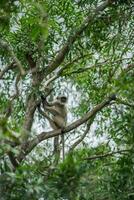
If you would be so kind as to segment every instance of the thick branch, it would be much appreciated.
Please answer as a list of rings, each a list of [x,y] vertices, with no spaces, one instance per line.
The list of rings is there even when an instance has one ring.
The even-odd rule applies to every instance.
[[[31,130],[33,120],[35,109],[36,111],[36,100],[33,94],[28,101],[26,111],[25,117],[25,121],[23,127],[24,130],[29,131]]]
[[[68,37],[67,41],[57,55],[53,61],[48,65],[48,69],[47,74],[51,73],[53,71],[61,64],[65,57],[68,53],[70,50],[72,45],[81,35],[86,29],[89,25],[91,21],[92,22],[97,15],[106,8],[112,3],[115,1],[113,0],[106,0],[106,1],[95,9],[93,14],[91,16],[91,13],[90,15],[91,11],[85,20],[83,22],[80,27],[77,28],[75,32]]]
[[[24,158],[27,155],[31,152],[33,148],[41,142],[49,138],[51,138],[68,132],[76,128],[86,122],[93,117],[100,111],[105,107],[109,105],[111,101],[116,100],[116,96],[115,95],[111,95],[111,96],[99,104],[89,112],[85,114],[82,118],[74,122],[70,125],[65,128],[64,131],[60,131],[62,130],[60,129],[53,131],[47,132],[43,132],[40,134],[35,137],[37,138],[35,138],[29,142],[28,140],[25,144],[26,145],[22,145],[26,148],[22,148],[22,150],[20,154],[17,159],[20,163]]]
[[[23,132],[24,130],[23,136],[23,140],[27,140],[30,132],[31,130],[32,125],[34,117],[34,115],[37,105],[38,101],[37,103],[37,97],[31,92],[32,93],[28,94],[26,105],[26,109],[25,118],[23,126]],[[41,75],[42,74],[38,73],[38,69],[37,68],[36,63],[33,58],[31,53],[27,53],[26,56],[26,58],[28,62],[30,70],[32,74],[32,88],[33,88],[37,87],[37,89],[39,84],[42,80]]]
[[[31,130],[32,125],[34,117],[34,114],[37,107],[41,102],[41,99],[37,99],[37,98],[34,94],[30,94],[32,95],[29,95],[29,98],[26,105],[26,109],[25,118],[23,126],[23,132],[24,130],[23,134],[25,134],[22,136],[25,136],[21,138],[26,139],[27,139],[29,134]],[[47,96],[51,93],[53,89],[50,89],[50,90],[46,92],[46,93],[43,97],[44,99],[48,97]]]
[[[29,53],[27,53],[26,56],[26,58],[31,69],[35,68],[36,67],[36,63],[33,59],[31,54]]]
[[[18,163],[13,152],[11,151],[9,151],[8,154],[10,160],[14,169],[15,170],[18,165]]]

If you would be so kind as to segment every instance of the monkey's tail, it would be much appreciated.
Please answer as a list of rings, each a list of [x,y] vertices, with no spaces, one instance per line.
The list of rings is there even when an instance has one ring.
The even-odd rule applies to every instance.
[[[64,162],[65,154],[65,144],[64,137],[64,133],[62,133],[61,137],[62,149],[62,156]]]

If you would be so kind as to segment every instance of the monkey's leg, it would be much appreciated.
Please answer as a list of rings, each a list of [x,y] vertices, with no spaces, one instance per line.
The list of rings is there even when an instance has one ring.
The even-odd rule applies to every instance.
[[[49,121],[50,125],[54,130],[58,129],[56,125],[53,120],[49,117],[49,115],[41,110],[41,108],[38,108],[39,111],[42,116],[44,116],[44,118],[45,118]]]
[[[60,112],[56,109],[52,107],[46,106],[45,105],[44,110],[45,110],[49,112],[54,115],[60,115],[62,113],[58,113]]]

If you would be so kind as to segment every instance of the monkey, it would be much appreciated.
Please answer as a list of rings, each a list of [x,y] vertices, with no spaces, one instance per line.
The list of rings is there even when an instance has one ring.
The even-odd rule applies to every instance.
[[[66,106],[68,98],[66,96],[62,95],[63,96],[57,96],[55,100],[51,102],[49,102],[45,99],[47,98],[40,97],[42,98],[42,103],[44,111],[48,111],[42,113],[45,118],[49,121],[49,123],[53,130],[60,129],[61,129],[62,132],[66,126],[67,122],[67,108]],[[59,142],[59,136],[56,136],[54,140],[54,151],[57,151],[57,149]],[[63,161],[64,159],[64,134],[61,135],[62,144],[63,156]],[[48,115],[51,114],[51,117]],[[42,112],[41,109],[40,111]]]

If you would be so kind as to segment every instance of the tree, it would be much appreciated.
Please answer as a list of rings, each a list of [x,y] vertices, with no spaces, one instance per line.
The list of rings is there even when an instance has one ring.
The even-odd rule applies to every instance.
[[[134,139],[133,134],[134,105],[133,101],[134,97],[133,80],[134,71],[133,54],[133,1],[114,0],[98,1],[99,0],[81,1],[53,1],[49,0],[37,1],[32,0],[12,1],[7,0],[1,3],[0,13],[2,13],[1,22],[1,37],[0,42],[1,50],[1,69],[0,73],[1,95],[0,101],[1,109],[0,127],[1,145],[1,173],[6,171],[12,171],[16,172],[32,162],[34,166],[45,158],[47,168],[45,170],[50,172],[50,177],[54,173],[50,166],[57,167],[55,163],[55,156],[53,153],[53,143],[48,139],[59,135],[64,134],[66,139],[66,157],[70,156],[78,147],[85,145],[89,145],[89,139],[94,127],[96,137],[104,136],[103,142],[105,146],[98,146],[97,153],[107,150],[106,155],[111,156],[111,149],[116,149],[120,155],[124,151],[132,152]],[[37,108],[42,96],[53,98],[58,94],[62,93],[63,89],[66,95],[70,93],[69,97],[76,107],[73,111],[76,117],[73,123],[68,124],[64,131],[59,130],[49,131],[44,116],[40,115]],[[25,198],[34,198],[32,191],[29,195],[33,196],[25,196]],[[75,103],[75,93],[79,99]],[[46,155],[39,155],[39,153],[43,154],[44,149]],[[43,130],[37,128],[43,125]],[[47,165],[49,159],[51,160],[51,164]],[[45,168],[39,170],[42,174]],[[37,160],[32,159],[34,154]],[[39,144],[43,141],[47,143]],[[30,174],[34,174],[33,169]],[[70,196],[66,198],[75,198]],[[59,160],[59,163],[63,161]]]

